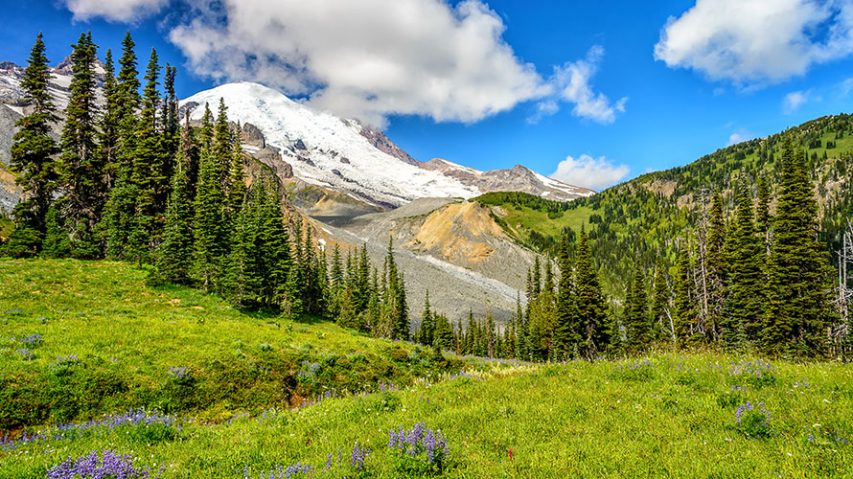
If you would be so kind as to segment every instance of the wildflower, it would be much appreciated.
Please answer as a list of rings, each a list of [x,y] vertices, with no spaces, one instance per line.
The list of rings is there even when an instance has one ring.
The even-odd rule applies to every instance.
[[[148,479],[151,472],[147,469],[138,469],[134,467],[132,457],[128,455],[120,455],[112,451],[107,450],[99,457],[97,452],[75,459],[70,458],[49,470],[47,474],[47,479],[96,479],[111,477],[126,479]]]
[[[514,456],[513,454],[513,450],[512,448],[508,448],[508,456],[510,461],[513,461]]]
[[[360,447],[358,443],[356,443],[351,454],[350,463],[353,468],[360,471],[365,469],[364,461],[371,451]]]

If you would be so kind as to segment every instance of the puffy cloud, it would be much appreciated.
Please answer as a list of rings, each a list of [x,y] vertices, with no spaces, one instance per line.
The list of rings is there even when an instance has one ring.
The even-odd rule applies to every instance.
[[[604,55],[604,48],[596,45],[591,48],[584,59],[569,63],[556,69],[552,82],[557,88],[557,94],[560,99],[573,104],[573,115],[606,124],[613,123],[617,114],[625,111],[627,97],[623,97],[614,103],[603,93],[594,91],[591,85],[592,79],[598,71]],[[540,104],[537,114],[554,114],[556,110],[553,99]]]
[[[750,140],[756,137],[750,132],[745,130],[739,130],[732,133],[729,137],[728,141],[727,146],[730,146]]]
[[[628,175],[630,168],[623,164],[617,165],[612,163],[603,156],[597,158],[584,154],[577,158],[569,156],[558,164],[556,170],[550,177],[564,182],[568,184],[579,186],[595,190],[599,190],[617,183]]]
[[[189,23],[178,26],[171,31],[170,38],[187,56],[191,69],[200,75],[223,81],[250,80],[279,88],[289,94],[305,95],[313,105],[343,116],[357,117],[380,126],[390,114],[421,115],[440,121],[473,122],[512,108],[519,103],[546,95],[552,90],[531,65],[521,61],[502,37],[505,25],[499,16],[478,0],[466,0],[453,7],[441,0],[363,0],[355,3],[330,0],[222,0],[222,10],[213,10],[204,2],[196,2],[196,17]]]
[[[88,20],[98,16],[110,21],[121,22],[134,22],[156,13],[168,4],[169,0],[63,0],[67,7],[73,13],[75,20]]]
[[[795,112],[803,105],[809,101],[811,92],[809,91],[793,91],[786,95],[783,100],[783,109],[786,114],[790,114]]]
[[[659,43],[655,47],[655,58],[665,62],[668,66],[693,69],[703,73],[714,80],[729,80],[737,84],[750,87],[779,82],[791,77],[804,74],[812,65],[842,58],[853,53],[853,2],[845,0],[698,0],[694,6],[678,18],[671,17],[663,29]]]

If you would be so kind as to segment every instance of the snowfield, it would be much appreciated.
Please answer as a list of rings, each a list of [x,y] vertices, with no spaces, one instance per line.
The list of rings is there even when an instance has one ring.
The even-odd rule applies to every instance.
[[[457,197],[470,198],[480,194],[480,190],[437,172],[425,170],[404,162],[376,148],[361,133],[363,125],[353,120],[344,120],[327,113],[316,112],[273,89],[254,83],[245,82],[226,84],[194,95],[182,101],[181,106],[194,103],[200,105],[191,112],[191,119],[200,120],[204,112],[203,104],[208,103],[215,114],[221,97],[227,107],[230,120],[255,125],[264,135],[268,144],[281,149],[282,159],[292,165],[295,176],[315,185],[335,187],[372,204],[397,207],[419,197]]]

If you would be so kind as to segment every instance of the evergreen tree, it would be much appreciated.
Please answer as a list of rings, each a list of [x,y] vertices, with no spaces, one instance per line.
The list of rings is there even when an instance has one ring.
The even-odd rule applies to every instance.
[[[707,241],[707,269],[708,301],[709,308],[707,322],[711,340],[719,339],[720,322],[726,294],[725,288],[727,260],[725,247],[726,243],[726,225],[725,221],[722,196],[717,193],[712,196],[710,212],[710,223]]]
[[[164,166],[167,160],[164,156],[162,137],[158,128],[157,108],[160,98],[158,90],[160,67],[156,50],[152,49],[145,77],[146,83],[143,93],[143,100],[136,134],[137,138],[136,150],[132,163],[131,181],[136,190],[131,230],[128,240],[128,256],[140,264],[146,260],[151,247],[156,241],[161,226],[160,205],[164,205],[168,192],[168,177],[164,175],[168,169]]]
[[[159,246],[156,258],[156,271],[155,278],[159,281],[180,284],[190,284],[190,270],[192,262],[193,248],[193,240],[192,225],[193,213],[187,176],[182,166],[187,162],[183,155],[188,148],[183,144],[175,161],[175,172],[172,179],[171,192],[166,210],[163,240]],[[191,141],[189,132],[182,134],[182,143]]]
[[[227,244],[223,213],[224,195],[218,166],[211,150],[207,148],[202,148],[194,204],[194,254],[193,269],[195,278],[199,281],[205,291],[211,291],[217,287],[218,277],[222,261],[227,252]]]
[[[656,267],[653,285],[653,293],[651,307],[651,318],[653,325],[652,340],[662,340],[671,338],[672,334],[669,311],[670,295],[667,273],[664,268],[663,264],[659,261]]]
[[[60,214],[62,200],[62,199],[53,202],[48,209],[46,220],[46,231],[42,247],[42,255],[49,258],[60,258],[68,256],[71,252],[71,247],[68,234],[63,226]]]
[[[95,227],[99,221],[107,190],[104,173],[106,167],[98,150],[96,141],[98,134],[96,127],[97,108],[95,104],[96,79],[95,75],[96,57],[96,46],[92,41],[91,33],[81,35],[72,51],[72,76],[69,100],[65,113],[66,119],[61,138],[61,155],[58,163],[64,196],[62,216],[69,235],[72,255],[81,258],[93,258],[99,255],[99,246],[94,235]]]
[[[105,106],[99,124],[99,149],[100,161],[104,168],[103,175],[107,190],[105,198],[109,196],[109,190],[114,186],[118,169],[117,157],[119,118],[119,91],[115,73],[115,68],[111,51],[109,48],[105,53],[103,93],[105,100]]]
[[[453,336],[453,331],[448,318],[442,314],[436,314],[434,321],[434,329],[433,340],[431,344],[437,351],[447,350],[452,349],[454,341]]]
[[[604,352],[609,342],[609,334],[610,330],[607,324],[607,307],[606,300],[602,292],[597,272],[593,260],[585,230],[582,227],[577,245],[575,256],[574,283],[576,291],[575,296],[580,337],[579,346],[579,355],[585,358],[592,359]]]
[[[638,265],[635,270],[626,301],[624,317],[625,339],[623,345],[625,352],[634,353],[645,351],[648,347],[652,339],[652,326],[649,315],[644,269]]]
[[[766,315],[762,335],[763,348],[769,352],[803,356],[824,356],[828,350],[828,327],[832,324],[831,287],[828,263],[823,247],[817,237],[817,207],[811,183],[806,170],[804,154],[798,152],[790,142],[785,145],[776,215],[773,224],[773,240],[769,266]]]
[[[684,346],[692,340],[693,335],[697,333],[695,326],[696,322],[696,296],[694,291],[689,247],[685,241],[679,249],[677,255],[677,271],[673,283],[674,294],[673,321],[677,346]]]
[[[424,308],[421,317],[421,322],[419,330],[419,337],[420,343],[428,346],[433,344],[433,339],[435,338],[436,326],[434,319],[433,314],[429,300],[429,291],[426,291],[425,296]]]
[[[123,41],[123,52],[119,61],[120,69],[114,93],[115,111],[115,120],[111,120],[116,124],[115,166],[112,170],[115,177],[114,185],[109,194],[103,217],[103,225],[100,229],[106,243],[106,253],[108,257],[116,259],[125,259],[131,256],[128,247],[130,233],[134,226],[134,218],[135,204],[138,190],[132,179],[134,158],[137,150],[137,112],[140,103],[137,58],[134,50],[135,44],[128,31]]]
[[[17,131],[13,138],[10,167],[17,175],[16,182],[22,189],[21,201],[14,207],[13,214],[15,227],[4,250],[7,254],[18,257],[33,256],[40,252],[46,229],[46,218],[55,187],[56,175],[52,156],[56,153],[56,145],[50,134],[52,123],[56,121],[55,109],[47,86],[51,76],[41,32],[39,33],[30,54],[28,65],[24,72],[21,84],[26,100],[31,106],[31,112],[16,122]]]
[[[763,309],[763,289],[764,281],[762,268],[764,251],[756,231],[753,215],[753,202],[746,182],[742,181],[736,189],[735,196],[736,207],[732,231],[728,239],[730,255],[729,262],[732,266],[729,276],[729,293],[724,314],[721,340],[729,349],[742,349],[751,341],[757,338],[762,325]]]
[[[770,189],[766,179],[763,175],[758,178],[757,190],[758,200],[756,215],[756,222],[757,230],[762,239],[768,253],[769,253],[770,239],[769,235],[771,227],[770,204]]]
[[[556,359],[567,359],[577,354],[582,335],[587,334],[580,326],[577,291],[573,279],[573,269],[569,259],[571,255],[565,252],[560,255],[561,262],[560,267],[560,276],[555,306],[556,320],[551,356]],[[563,248],[569,248],[568,242],[563,242]],[[587,350],[592,349],[594,345],[588,344]],[[594,321],[598,320],[597,316],[590,319]]]

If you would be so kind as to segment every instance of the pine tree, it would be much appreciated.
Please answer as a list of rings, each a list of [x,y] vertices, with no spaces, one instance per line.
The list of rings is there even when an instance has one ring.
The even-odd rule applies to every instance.
[[[693,286],[692,270],[689,247],[685,240],[677,252],[677,272],[674,278],[674,299],[673,312],[674,334],[677,346],[684,346],[691,342],[693,335],[698,332],[695,326],[697,313],[696,308],[696,296]]]
[[[651,336],[653,340],[657,341],[671,338],[672,334],[669,309],[670,299],[670,292],[668,280],[668,275],[662,263],[658,262],[655,270],[655,274],[653,282],[653,293],[651,305],[651,319],[653,328]]]
[[[604,352],[609,344],[609,335],[610,329],[607,324],[607,306],[593,260],[585,230],[582,227],[576,249],[574,274],[575,296],[580,337],[579,342],[579,355],[585,358],[592,359]]]
[[[712,196],[710,212],[710,222],[707,243],[708,259],[707,270],[708,298],[709,308],[707,322],[711,340],[719,339],[720,322],[726,294],[725,290],[727,262],[725,246],[726,242],[726,225],[724,215],[722,195],[717,193]]]
[[[218,166],[210,149],[202,148],[194,204],[194,252],[193,269],[195,278],[199,281],[205,291],[211,291],[216,289],[221,265],[223,258],[227,253],[226,234],[223,216],[224,196]]]
[[[96,127],[97,108],[95,104],[96,79],[95,75],[96,57],[96,46],[92,41],[91,33],[82,34],[72,49],[72,75],[69,102],[65,112],[66,119],[61,138],[61,155],[58,162],[64,196],[62,216],[69,236],[72,255],[79,258],[93,258],[99,255],[99,246],[93,232],[99,221],[107,190],[104,175],[105,165],[97,147],[96,141],[98,134]]]
[[[750,341],[756,340],[762,326],[763,308],[763,263],[764,249],[757,234],[753,217],[753,202],[746,181],[741,181],[736,189],[735,196],[736,207],[732,231],[728,239],[730,252],[729,263],[732,267],[729,276],[728,295],[724,313],[721,338],[727,348],[736,350],[745,348]]]
[[[99,228],[106,244],[106,256],[115,259],[126,259],[131,255],[128,246],[130,233],[133,229],[135,205],[138,190],[132,179],[134,158],[137,150],[137,139],[136,135],[138,123],[136,116],[140,101],[137,65],[137,57],[134,50],[135,46],[129,31],[123,41],[123,52],[119,61],[120,69],[114,93],[115,115],[116,134],[115,155],[115,166],[111,170],[115,176],[114,184],[109,194],[103,217],[103,226]]]
[[[426,291],[423,311],[421,317],[421,322],[419,332],[419,337],[420,343],[427,346],[432,345],[435,337],[436,325],[433,318],[433,314],[429,300],[429,291]]]
[[[582,331],[580,324],[578,306],[577,290],[573,280],[573,268],[570,262],[570,254],[565,252],[560,255],[561,262],[560,266],[560,275],[556,300],[556,321],[551,354],[555,359],[567,359],[577,354],[582,335],[585,335],[586,331]],[[568,242],[564,242],[562,248],[569,248]],[[594,347],[590,343],[588,349]],[[596,317],[593,321],[598,321]]]
[[[758,200],[756,215],[756,220],[757,230],[763,241],[767,253],[769,254],[771,221],[770,210],[770,189],[766,179],[763,175],[758,178],[757,190]]]
[[[634,353],[645,351],[648,347],[652,339],[652,326],[649,317],[645,275],[642,267],[638,265],[635,269],[626,301],[624,317],[625,336],[624,347],[625,352]]]
[[[165,205],[168,192],[168,177],[164,175],[167,170],[164,165],[167,160],[164,156],[162,137],[158,128],[157,108],[160,98],[158,90],[160,67],[156,50],[152,49],[145,77],[146,83],[143,93],[143,100],[136,134],[137,138],[136,151],[131,165],[132,171],[130,179],[136,190],[131,230],[128,240],[128,256],[140,264],[147,259],[151,246],[155,244],[161,225],[161,205]]]
[[[52,156],[56,153],[56,145],[50,134],[51,126],[56,120],[55,109],[47,86],[51,76],[41,32],[39,33],[30,54],[28,65],[24,72],[21,84],[26,99],[31,106],[31,113],[16,122],[17,131],[13,138],[10,167],[17,175],[16,182],[22,189],[21,201],[14,207],[13,214],[15,227],[5,247],[6,254],[17,257],[34,256],[40,252],[46,229],[46,218],[55,187],[56,175]]]
[[[60,214],[61,204],[63,200],[60,199],[51,203],[46,216],[46,231],[42,245],[42,256],[50,258],[60,258],[68,256],[71,252],[71,247],[68,234],[63,226]]]
[[[171,192],[166,210],[163,240],[159,246],[156,257],[156,271],[155,278],[159,281],[178,284],[191,284],[190,270],[192,262],[193,248],[193,240],[192,225],[193,213],[187,176],[182,166],[187,162],[183,155],[188,148],[185,144],[191,140],[188,130],[182,136],[182,146],[175,161],[175,172],[172,179]]]
[[[110,189],[114,186],[118,169],[117,154],[119,119],[119,91],[115,73],[115,68],[111,51],[109,48],[105,53],[103,93],[105,100],[105,106],[99,124],[99,150],[100,160],[103,166],[104,182],[107,188],[106,198]]]
[[[805,166],[804,154],[798,153],[789,140],[784,149],[776,215],[773,224],[773,236],[772,251],[769,260],[769,275],[767,289],[767,305],[764,326],[762,333],[762,344],[765,351],[800,356],[822,356],[828,352],[828,339],[827,328],[832,324],[831,279],[824,250],[817,237],[817,206]]]

